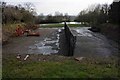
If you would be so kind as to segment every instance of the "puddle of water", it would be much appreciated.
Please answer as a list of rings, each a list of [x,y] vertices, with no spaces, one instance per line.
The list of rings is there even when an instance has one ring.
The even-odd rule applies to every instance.
[[[66,22],[66,24],[81,24],[81,22]],[[63,22],[59,24],[64,24],[64,22]]]
[[[54,44],[58,47],[59,47],[59,43]]]
[[[59,34],[62,30],[60,29],[58,30]]]
[[[51,46],[45,46],[40,43],[38,43],[36,47],[36,43],[34,46],[30,46],[29,49],[29,51],[28,52],[32,54],[36,53],[45,55],[46,53],[46,55],[49,54],[54,53],[58,53],[58,50],[53,50],[53,47]],[[56,44],[58,44],[57,42]],[[57,47],[58,47],[58,46],[57,45]]]
[[[28,51],[29,53],[34,54],[34,53],[39,54],[47,55],[53,53],[58,53],[58,51],[56,50],[51,49],[54,47],[48,46],[43,46],[41,47],[34,47]]]
[[[45,38],[44,41],[51,41],[53,39],[49,38]]]
[[[88,29],[89,28],[76,28],[78,29],[74,29],[78,34],[78,36],[85,36],[92,37],[93,36]]]
[[[45,45],[45,43],[41,42],[36,44],[35,45],[35,46],[40,47]]]
[[[46,41],[43,43],[48,44],[58,43],[60,41],[58,40],[55,40],[51,41]]]
[[[59,43],[60,35],[58,33],[54,35],[54,37],[49,38],[45,38],[43,41],[39,42],[38,42],[32,46],[29,46],[29,48],[28,52],[32,54],[37,53],[37,54],[50,55],[52,53],[58,53],[58,51],[60,48],[59,47]],[[58,32],[59,32],[59,31],[58,30]],[[55,39],[55,37],[56,37],[56,38]]]
[[[57,35],[57,40],[59,40],[60,39],[60,35],[58,33]]]
[[[64,27],[61,28],[64,29]]]

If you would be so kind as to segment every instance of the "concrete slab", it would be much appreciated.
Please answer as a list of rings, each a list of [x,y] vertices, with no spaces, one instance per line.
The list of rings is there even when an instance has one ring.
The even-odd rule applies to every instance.
[[[73,30],[77,37],[75,50],[74,51],[74,56],[76,57],[80,56],[81,57],[94,57],[92,58],[97,57],[108,57],[112,55],[112,54],[116,54],[118,53],[118,49],[117,49],[112,45],[110,44],[108,39],[103,35],[99,33],[94,33],[88,30],[88,28],[76,28],[78,29],[73,29]],[[89,36],[90,35],[92,36]]]

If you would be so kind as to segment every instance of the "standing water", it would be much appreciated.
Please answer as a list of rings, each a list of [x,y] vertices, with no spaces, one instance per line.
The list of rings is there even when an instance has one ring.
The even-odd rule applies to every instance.
[[[59,47],[59,38],[60,40],[59,36],[60,38],[59,34],[61,30],[62,29],[58,29],[58,31],[51,35],[53,36],[49,38],[50,37],[47,37],[42,41],[39,42],[39,41],[35,44],[33,46],[29,46],[29,51],[27,51],[31,54],[40,54],[47,55],[54,54],[58,53]]]

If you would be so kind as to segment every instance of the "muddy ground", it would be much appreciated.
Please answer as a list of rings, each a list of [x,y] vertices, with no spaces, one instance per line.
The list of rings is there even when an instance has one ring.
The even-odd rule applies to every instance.
[[[33,36],[28,36],[30,37],[25,36],[17,37],[11,39],[7,44],[2,46],[2,52],[3,56],[7,54],[19,54],[23,55],[30,54],[36,54],[49,55],[53,54],[62,55],[66,55],[67,53],[66,43],[65,41],[64,30],[63,30],[59,32],[59,28],[41,28],[35,31],[40,33],[40,35],[39,37]],[[87,28],[72,28],[71,30],[74,32],[77,37],[76,46],[74,51],[74,55],[72,56],[77,57],[108,57],[112,55],[118,56],[118,45],[115,43],[109,40],[103,35],[99,33],[94,33],[90,31],[89,32]],[[53,38],[53,43],[52,41]]]
[[[46,37],[50,36],[49,37],[53,35],[50,35],[58,30],[56,29],[39,29],[34,32],[39,32],[40,34],[40,36],[35,37],[37,36],[30,36],[26,37],[28,36],[23,36],[11,38],[9,42],[6,44],[2,46],[2,50],[3,54],[6,53],[13,53],[26,54],[30,54],[28,53],[29,47],[29,46],[33,45],[38,41],[43,41]]]
[[[77,37],[75,50],[74,51],[74,56],[90,57],[105,57],[105,58],[113,56],[118,56],[119,51],[118,49],[119,47],[117,43],[111,40],[106,38],[107,37],[99,33],[91,32],[89,29],[88,31],[89,27],[84,27],[82,28],[73,28],[73,30],[77,31],[75,32]]]
[[[2,62],[3,69],[2,67],[3,74],[3,78],[21,78],[21,76],[25,78],[27,77],[32,78],[36,77],[37,74],[38,76],[37,78],[46,77],[44,76],[50,75],[51,78],[51,74],[52,74],[54,78],[57,74],[58,77],[64,76],[71,77],[78,75],[77,78],[84,75],[89,75],[87,76],[98,78],[95,76],[101,76],[107,78],[113,78],[111,77],[119,78],[119,64],[117,54],[119,54],[118,52],[118,48],[117,44],[114,43],[109,40],[103,35],[99,33],[94,33],[85,28],[81,27],[83,28],[73,28],[71,29],[73,33],[77,36],[76,44],[73,56],[64,56],[62,55],[67,55],[67,47],[64,30],[60,31],[60,29],[58,28],[46,28],[48,29],[42,28],[35,30],[40,33],[40,36],[23,36],[11,38],[11,40],[6,44],[2,46],[2,51],[3,49],[2,56]],[[29,56],[28,57],[28,58],[25,57]],[[80,74],[83,73],[85,74]]]

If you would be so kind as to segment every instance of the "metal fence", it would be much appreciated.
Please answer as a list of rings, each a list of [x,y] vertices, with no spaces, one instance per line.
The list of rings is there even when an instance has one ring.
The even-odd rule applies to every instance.
[[[65,34],[67,47],[68,51],[67,56],[73,56],[74,52],[75,45],[76,41],[76,37],[72,32],[69,27],[66,23],[65,21],[64,28]]]

